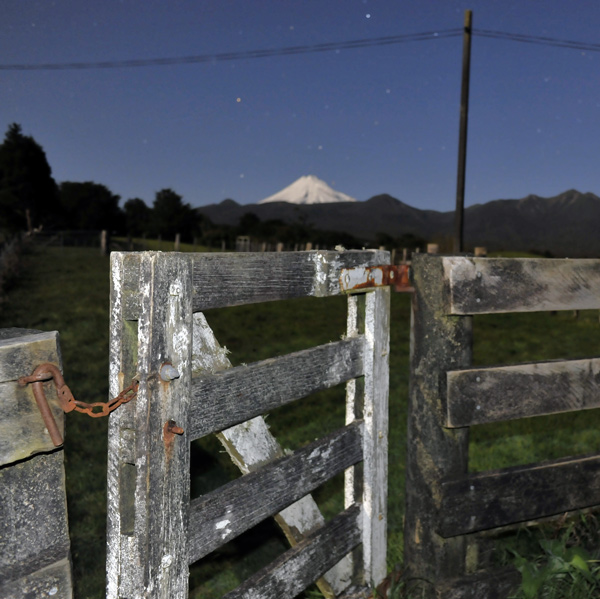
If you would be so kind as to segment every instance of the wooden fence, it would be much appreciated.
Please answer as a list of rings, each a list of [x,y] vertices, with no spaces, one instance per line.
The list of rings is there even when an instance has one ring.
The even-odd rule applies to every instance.
[[[17,382],[20,377],[30,375],[39,364],[49,362],[61,368],[57,334],[21,329],[0,329],[0,481],[0,598],[5,599],[20,599],[28,597],[53,597],[59,599],[71,599],[72,587],[65,487],[63,450],[55,448],[46,429],[30,386],[22,387]],[[62,436],[64,429],[64,414],[59,404],[55,389],[50,382],[44,385],[49,404]]]
[[[388,399],[389,287],[379,287],[348,296],[347,336],[343,340],[250,365],[232,368],[201,312],[205,309],[307,296],[323,297],[342,293],[344,281],[367,282],[370,266],[389,264],[389,253],[376,251],[251,254],[202,254],[116,253],[112,255],[111,296],[110,384],[113,397],[134,379],[139,381],[138,397],[111,414],[109,429],[107,597],[111,599],[142,597],[180,598],[188,596],[188,566],[273,514],[293,547],[226,597],[292,598],[316,580],[327,597],[361,596],[386,576],[387,403]],[[287,456],[269,432],[261,413],[347,380],[346,427]],[[190,502],[190,441],[215,432],[244,476]],[[345,474],[345,510],[326,524],[309,492],[342,470]]]
[[[520,581],[512,571],[478,571],[478,532],[526,522],[600,504],[600,455],[572,457],[530,465],[468,475],[468,432],[471,425],[600,407],[600,359],[560,361],[481,368],[472,368],[472,315],[493,313],[591,309],[600,309],[600,260],[497,259],[414,255],[412,263],[414,288],[411,359],[411,373],[406,486],[405,557],[408,578],[424,588],[425,596],[449,598],[506,597],[509,587]]]

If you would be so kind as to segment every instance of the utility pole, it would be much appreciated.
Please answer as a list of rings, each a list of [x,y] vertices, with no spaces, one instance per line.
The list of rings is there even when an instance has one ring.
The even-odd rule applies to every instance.
[[[466,10],[463,43],[462,78],[461,95],[458,164],[455,218],[454,253],[457,254],[463,252],[464,220],[464,206],[467,138],[468,110],[469,94],[470,70],[471,41],[472,21],[472,10]]]

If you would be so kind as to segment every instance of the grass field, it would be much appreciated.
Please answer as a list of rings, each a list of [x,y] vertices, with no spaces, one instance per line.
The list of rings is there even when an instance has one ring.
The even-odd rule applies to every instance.
[[[9,289],[1,307],[0,326],[60,331],[65,378],[77,398],[86,401],[107,400],[108,346],[109,258],[101,256],[96,248],[33,248],[23,256],[20,273]],[[69,516],[77,599],[104,597],[106,493],[106,421],[72,413],[67,416],[66,461]],[[345,328],[345,298],[314,299],[310,299],[208,311],[205,315],[221,344],[228,347],[233,364],[247,363],[341,338]],[[576,320],[570,312],[556,314],[500,315],[475,318],[474,360],[479,365],[600,355],[598,312],[582,312]],[[578,414],[547,417],[472,428],[470,469],[477,471],[600,450],[600,413],[596,410]],[[390,369],[389,543],[388,562],[390,569],[402,561],[402,532],[406,413],[408,377],[410,298],[405,294],[393,294]],[[286,547],[275,526],[267,522],[204,560],[192,569],[192,597],[215,598],[237,585],[250,573]],[[283,446],[294,449],[343,424],[343,387],[337,388],[272,412],[267,421]],[[213,438],[193,443],[193,494],[198,494],[238,475]],[[341,508],[341,480],[336,479],[318,491],[315,497],[327,515]]]

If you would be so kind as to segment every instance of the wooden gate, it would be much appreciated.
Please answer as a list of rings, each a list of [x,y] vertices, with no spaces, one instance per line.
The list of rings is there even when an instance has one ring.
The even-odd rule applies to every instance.
[[[413,255],[414,297],[411,342],[411,382],[408,430],[405,536],[405,562],[408,578],[425,583],[425,597],[459,598],[504,597],[520,578],[510,571],[476,571],[478,532],[600,505],[600,455],[575,457],[468,475],[468,430],[472,425],[600,407],[600,359],[557,361],[484,368],[472,368],[472,315],[493,313],[591,309],[600,309],[600,260],[565,260],[446,257]]]
[[[340,294],[346,287],[378,284],[368,267],[389,264],[389,253],[380,251],[314,252],[265,254],[112,253],[111,294],[110,391],[113,397],[134,379],[140,382],[137,398],[111,415],[109,432],[107,597],[113,599],[145,597],[178,598],[188,596],[188,565],[274,514],[293,547],[226,597],[292,598],[320,577],[319,586],[326,596],[333,597],[378,585],[386,575],[386,526],[389,287],[374,287],[348,296],[347,335],[343,340],[250,365],[232,368],[201,312],[211,308],[311,296],[322,297]],[[347,380],[346,426],[286,457],[260,415],[276,407]],[[244,476],[190,502],[190,441],[215,432]],[[342,470],[345,474],[345,510],[326,524],[310,494],[316,487]]]

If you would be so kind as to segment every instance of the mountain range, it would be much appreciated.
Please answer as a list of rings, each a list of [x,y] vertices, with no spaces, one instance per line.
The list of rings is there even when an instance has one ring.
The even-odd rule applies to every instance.
[[[486,246],[488,250],[533,251],[550,254],[557,257],[600,257],[600,198],[592,193],[582,193],[573,189],[549,198],[531,195],[521,199],[501,199],[465,208],[465,247]],[[375,196],[365,201],[342,201],[319,203],[297,203],[286,201],[272,201],[255,204],[241,205],[231,199],[196,209],[216,224],[237,225],[244,214],[253,213],[262,221],[279,220],[289,223],[302,222],[321,230],[347,232],[367,245],[373,244],[380,232],[395,238],[410,233],[431,242],[440,242],[449,247],[454,225],[454,211],[442,212],[415,208],[387,194]]]

